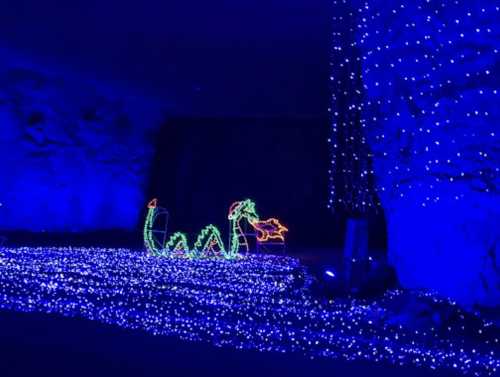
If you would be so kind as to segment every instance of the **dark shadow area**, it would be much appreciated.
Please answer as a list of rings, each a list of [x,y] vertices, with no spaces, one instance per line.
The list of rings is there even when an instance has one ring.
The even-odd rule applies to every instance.
[[[398,377],[403,375],[407,377],[450,377],[458,375],[448,372],[434,372],[420,369],[368,363],[360,361],[353,363],[343,361],[319,359],[307,359],[300,355],[228,350],[196,343],[188,343],[162,336],[156,337],[140,332],[129,331],[89,321],[37,314],[10,313],[1,311],[0,316],[0,351],[2,355],[1,377],[15,377],[120,376],[213,376],[349,376]]]
[[[158,197],[171,214],[171,231],[182,230],[194,235],[207,223],[213,223],[220,227],[223,233],[227,233],[227,211],[233,201],[250,198],[256,201],[260,218],[276,217],[289,227],[289,243],[296,247],[331,247],[340,246],[340,232],[326,206],[328,171],[328,150],[327,144],[328,118],[285,119],[281,118],[192,118],[171,119],[156,137],[156,155],[152,171],[149,197]]]
[[[182,230],[194,237],[207,223],[214,223],[227,235],[227,210],[232,202],[249,197],[256,201],[260,218],[276,217],[289,227],[288,241],[291,249],[310,249],[330,251],[342,248],[345,229],[346,214],[341,212],[333,214],[327,209],[329,156],[327,139],[329,134],[329,118],[325,117],[310,118],[175,118],[166,123],[155,137],[156,151],[149,189],[149,198],[158,197],[171,214],[170,231]],[[370,247],[379,250],[386,250],[385,223],[382,212],[370,218]]]
[[[57,246],[90,247],[94,246],[107,247],[143,248],[143,243],[142,234],[139,230],[133,231],[114,229],[90,232],[77,232],[71,233],[63,232],[59,233],[51,232],[24,232],[20,231],[16,232],[6,232],[5,246],[29,246],[33,247],[42,246]]]
[[[163,99],[172,113],[188,115],[243,115],[262,114],[271,115],[318,114],[328,106],[328,54],[330,43],[331,2],[323,0],[313,2],[276,0],[255,2],[251,0],[209,2],[198,0],[174,1],[144,0],[139,3],[126,0],[73,0],[67,4],[57,1],[18,0],[0,2],[0,45],[6,45],[35,56],[51,65],[62,64],[87,73],[100,81],[114,81],[135,87]]]

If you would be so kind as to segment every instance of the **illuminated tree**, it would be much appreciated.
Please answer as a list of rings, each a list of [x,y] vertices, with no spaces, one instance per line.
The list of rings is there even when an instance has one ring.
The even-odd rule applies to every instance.
[[[366,0],[357,5],[355,36],[361,55],[364,93],[363,116],[367,138],[372,149],[377,188],[388,222],[388,258],[397,271],[401,284],[406,287],[430,288],[467,304],[496,305],[500,302],[500,228],[497,223],[500,216],[500,106],[500,5],[489,0],[443,0],[439,1],[417,0]]]
[[[356,41],[358,30],[358,12],[353,10],[351,2],[344,0],[334,1],[333,36],[331,51],[331,75],[330,79],[331,87],[331,135],[329,140],[331,153],[329,208],[336,214],[340,213],[348,218],[347,222],[344,251],[346,274],[346,278],[352,285],[351,278],[352,263],[354,259],[359,263],[367,262],[368,257],[368,232],[367,215],[376,211],[379,204],[374,187],[374,178],[371,163],[371,155],[366,135],[363,106],[364,102],[364,91],[362,71],[362,64],[359,47]]]
[[[361,59],[358,46],[355,40],[356,32],[356,15],[351,9],[348,1],[344,0],[334,1],[335,9],[334,26],[330,65],[331,69],[331,106],[329,110],[331,114],[331,135],[329,140],[331,153],[330,182],[330,192],[329,207],[334,211],[342,211],[353,217],[364,215],[373,210],[379,205],[374,189],[373,180],[373,171],[370,160],[371,156],[366,136],[363,108],[364,94]]]

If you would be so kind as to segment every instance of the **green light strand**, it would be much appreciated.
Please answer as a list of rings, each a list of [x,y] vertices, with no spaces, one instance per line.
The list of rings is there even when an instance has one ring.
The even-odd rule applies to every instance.
[[[165,251],[165,256],[170,256],[174,257],[179,256],[192,256],[189,249],[188,242],[186,234],[179,232],[175,232],[170,238],[166,244],[164,249]]]
[[[256,203],[249,199],[243,201],[234,203],[231,207],[228,218],[230,220],[231,228],[230,249],[227,257],[230,259],[236,258],[242,246],[245,247],[246,251],[249,252],[249,246],[248,241],[242,229],[241,222],[244,218],[251,224],[254,222],[259,221],[259,216],[256,211]]]
[[[198,257],[206,258],[207,257],[215,257],[226,256],[226,252],[219,229],[215,225],[210,224],[201,231],[194,246],[193,253],[193,257],[197,258]]]
[[[237,202],[232,205],[229,212],[228,217],[231,232],[229,250],[225,249],[219,229],[215,226],[211,224],[204,228],[200,233],[194,246],[193,250],[190,251],[186,234],[179,232],[173,234],[165,245],[159,245],[153,234],[154,224],[158,214],[158,210],[156,206],[157,202],[155,198],[148,206],[148,211],[144,227],[144,239],[145,245],[150,254],[156,256],[170,256],[172,257],[181,256],[193,258],[216,257],[224,256],[227,259],[236,259],[242,248],[249,252],[249,244],[242,227],[242,221],[246,220],[253,228],[255,223],[259,221],[259,215],[257,214],[255,202],[249,199]]]
[[[154,256],[161,256],[161,247],[159,248],[153,236],[153,227],[157,212],[157,207],[152,208],[150,207],[147,214],[143,232],[144,242],[145,242],[145,246],[149,253]]]

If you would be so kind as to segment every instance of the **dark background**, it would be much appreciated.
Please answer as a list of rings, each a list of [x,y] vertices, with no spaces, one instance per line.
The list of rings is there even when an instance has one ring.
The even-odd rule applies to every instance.
[[[331,6],[329,1],[283,0],[217,0],[213,1],[193,0],[145,0],[141,1],[119,0],[73,0],[69,1],[3,0],[0,4],[0,41],[55,63],[64,63],[75,69],[91,72],[98,79],[119,81],[163,97],[171,115],[175,113],[190,116],[255,116],[300,115],[317,116],[326,112],[328,105],[328,52],[330,33]]]
[[[319,118],[211,118],[191,119],[185,118],[173,119],[166,123],[159,134],[155,135],[157,144],[149,197],[160,197],[160,204],[168,208],[171,214],[171,229],[199,232],[207,223],[215,223],[226,235],[228,209],[233,201],[250,198],[256,201],[258,213],[262,219],[278,217],[290,228],[289,240],[292,244],[314,246],[334,245],[335,240],[333,218],[326,206],[328,155],[327,137],[328,131],[328,119]]]
[[[0,342],[0,350],[2,354],[2,376],[16,377],[37,376],[41,377],[94,376],[197,376],[201,375],[238,376],[363,376],[368,375],[375,376],[394,377],[403,375],[407,377],[459,377],[458,371],[436,371],[414,368],[372,363],[361,361],[354,362],[326,359],[309,359],[297,354],[284,354],[224,349],[205,344],[183,342],[162,336],[155,337],[139,331],[128,331],[110,326],[78,319],[44,315],[33,313],[15,313],[1,311],[0,316],[0,328],[4,342]]]
[[[48,66],[59,67],[106,82],[118,84],[161,100],[165,110],[165,120],[149,139],[156,149],[148,184],[143,188],[147,198],[158,197],[171,214],[170,231],[186,231],[192,237],[208,223],[216,223],[225,235],[227,210],[233,201],[248,197],[255,199],[261,218],[278,217],[290,228],[289,241],[293,248],[339,248],[342,244],[345,214],[334,216],[327,210],[329,153],[327,140],[329,132],[329,56],[331,25],[331,5],[329,1],[283,0],[202,1],[198,0],[176,1],[145,0],[140,2],[83,0],[62,1],[8,0],[0,5],[0,43],[25,53]],[[142,217],[132,232],[98,231],[91,234],[50,234],[10,235],[11,240],[26,243],[64,243],[141,245]],[[375,248],[385,247],[385,230],[379,216],[372,223],[372,243]]]

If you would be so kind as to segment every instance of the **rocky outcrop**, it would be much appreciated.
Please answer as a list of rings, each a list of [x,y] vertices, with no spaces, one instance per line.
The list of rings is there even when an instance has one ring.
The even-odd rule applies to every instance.
[[[404,287],[434,289],[465,304],[500,305],[500,55],[498,47],[500,36],[500,8],[489,1],[388,1],[373,0],[358,8],[359,25],[356,45],[361,50],[365,91],[364,119],[370,142],[378,191],[388,221],[389,257]]]
[[[147,136],[160,122],[160,111],[155,102],[125,90],[95,82],[78,73],[65,71],[57,67],[47,67],[34,64],[33,59],[23,58],[3,48],[0,53],[0,161],[1,165],[0,202],[4,203],[0,210],[0,229],[9,230],[54,231],[81,231],[112,228],[131,228],[137,224],[139,212],[145,200],[143,191],[147,182],[148,167],[152,157],[152,143]]]

